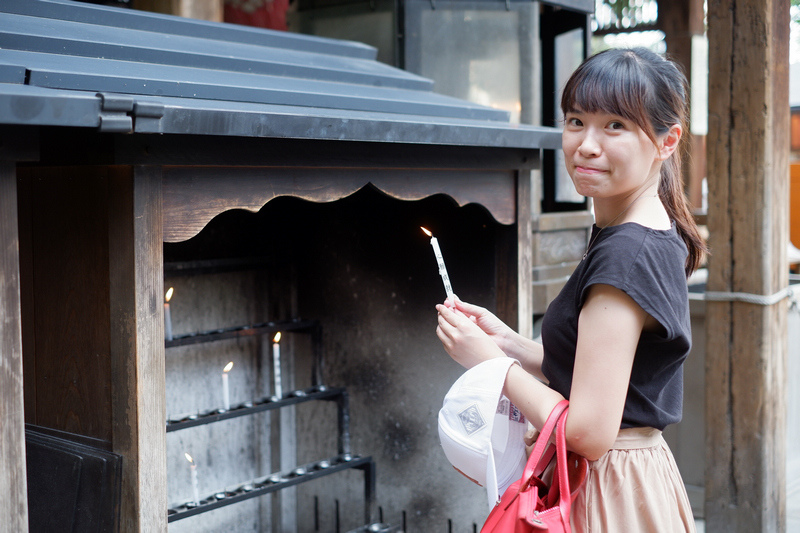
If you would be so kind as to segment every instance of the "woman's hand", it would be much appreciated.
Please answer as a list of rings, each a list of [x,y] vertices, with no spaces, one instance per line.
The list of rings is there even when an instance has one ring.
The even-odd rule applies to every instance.
[[[476,324],[499,346],[503,349],[503,343],[507,339],[514,333],[512,329],[493,314],[485,308],[472,304],[461,301],[458,296],[454,296],[455,302],[445,301],[445,305],[452,307],[461,312]]]
[[[478,324],[478,317],[473,314],[468,315],[461,311],[456,302],[456,308],[452,309],[444,305],[437,305],[438,319],[437,335],[442,343],[447,353],[457,362],[468,369],[486,360],[497,357],[505,357],[505,355],[495,342]]]

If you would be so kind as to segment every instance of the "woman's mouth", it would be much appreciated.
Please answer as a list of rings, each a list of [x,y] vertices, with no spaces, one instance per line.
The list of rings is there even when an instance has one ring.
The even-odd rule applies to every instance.
[[[579,165],[575,165],[575,170],[578,172],[586,174],[595,174],[603,172],[603,170],[598,168],[591,167]]]

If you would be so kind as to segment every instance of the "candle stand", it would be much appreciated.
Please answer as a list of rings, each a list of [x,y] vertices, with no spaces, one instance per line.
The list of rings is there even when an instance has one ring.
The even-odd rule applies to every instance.
[[[327,386],[321,383],[322,368],[321,345],[321,327],[318,321],[296,319],[285,321],[268,322],[249,326],[234,327],[175,336],[164,343],[167,349],[174,347],[240,337],[269,334],[280,331],[312,334],[314,355],[311,387],[290,391],[281,397],[267,396],[233,405],[228,409],[221,407],[199,412],[175,416],[167,420],[166,432],[171,432],[313,401],[336,401],[338,422],[338,450],[335,456],[298,466],[288,471],[277,472],[225,488],[200,498],[200,502],[187,502],[168,509],[168,523],[240,502],[351,469],[364,471],[365,528],[378,527],[378,529],[362,529],[366,531],[391,531],[383,524],[371,523],[375,502],[376,466],[371,456],[352,455],[350,448],[350,430],[349,397],[345,388]]]

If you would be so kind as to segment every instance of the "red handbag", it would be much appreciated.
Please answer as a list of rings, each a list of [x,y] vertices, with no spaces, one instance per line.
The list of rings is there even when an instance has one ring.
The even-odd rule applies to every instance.
[[[549,416],[541,432],[529,457],[522,477],[508,488],[490,513],[480,533],[534,533],[544,531],[551,533],[570,533],[570,507],[585,479],[588,467],[587,459],[566,450],[565,428],[568,409],[568,400],[563,400],[557,404]],[[555,459],[552,480],[550,487],[541,479],[546,469]],[[555,428],[556,434],[555,445],[549,442]]]

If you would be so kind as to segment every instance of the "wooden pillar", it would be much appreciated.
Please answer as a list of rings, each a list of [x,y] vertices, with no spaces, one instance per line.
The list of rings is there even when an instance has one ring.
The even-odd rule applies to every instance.
[[[669,57],[682,66],[690,86],[694,83],[705,83],[706,79],[692,80],[692,59],[693,37],[705,34],[703,0],[660,0],[658,8],[658,27],[664,32],[667,51]],[[700,209],[702,202],[702,180],[705,176],[705,136],[686,132],[688,154],[683,161],[683,175],[687,193],[693,208]]]
[[[165,365],[163,306],[163,265],[161,173],[157,167],[121,167],[109,177],[109,223],[110,289],[113,433],[112,440],[114,451],[124,456],[121,519],[121,532],[167,532]]]
[[[26,460],[24,425],[23,375],[21,329],[20,284],[17,196],[15,162],[0,162],[0,485],[6,492],[0,500],[0,533],[28,532]]]
[[[710,83],[708,154],[710,256],[708,290],[772,295],[787,287],[789,110],[788,100],[789,0],[719,0],[708,3]],[[785,382],[787,302],[783,300],[773,305],[720,301],[707,301],[706,329],[707,339],[706,383],[706,532],[784,532],[786,519]]]

